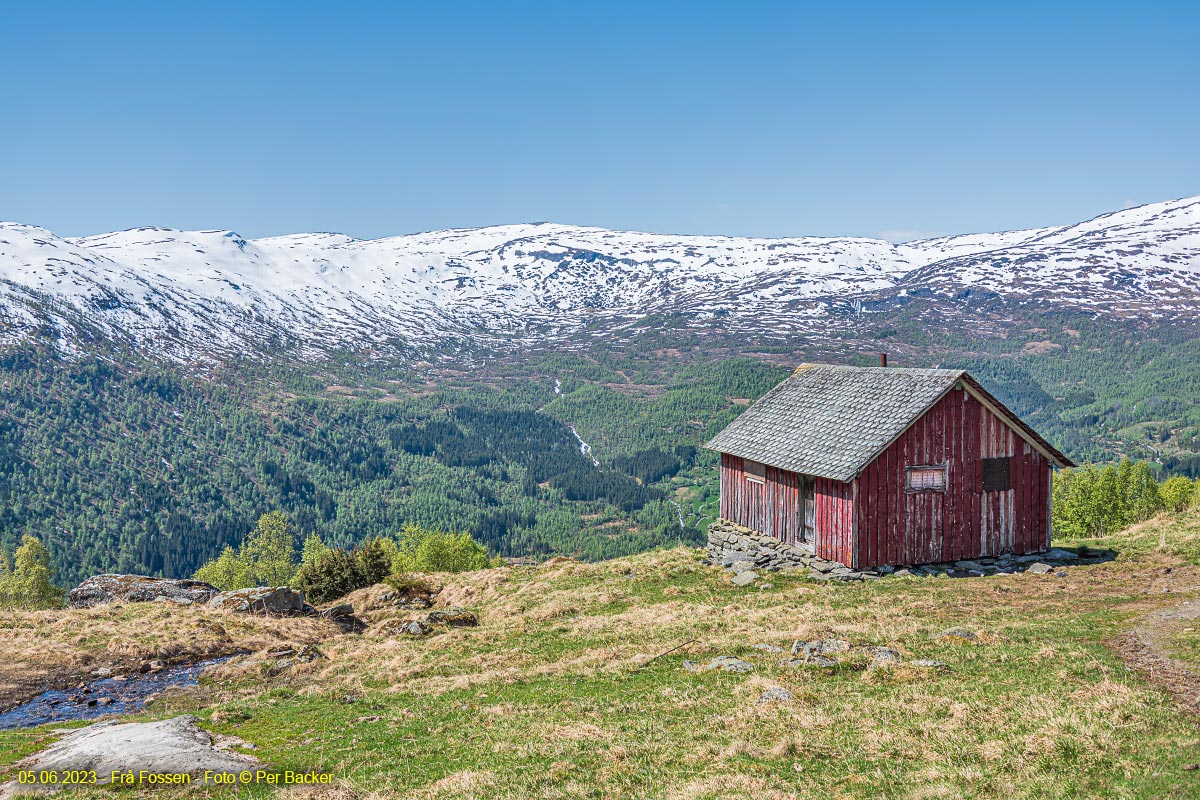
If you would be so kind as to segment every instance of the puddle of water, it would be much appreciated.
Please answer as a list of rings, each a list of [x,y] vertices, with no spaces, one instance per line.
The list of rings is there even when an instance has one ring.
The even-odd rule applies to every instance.
[[[0,730],[31,727],[49,723],[93,719],[104,715],[131,713],[142,709],[147,698],[170,688],[196,685],[201,672],[207,667],[227,661],[229,656],[189,664],[167,667],[156,673],[130,674],[124,682],[108,678],[89,682],[82,688],[47,691],[18,707],[0,714]]]

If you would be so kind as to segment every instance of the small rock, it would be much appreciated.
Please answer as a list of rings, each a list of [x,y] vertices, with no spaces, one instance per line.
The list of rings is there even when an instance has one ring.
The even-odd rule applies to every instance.
[[[929,659],[920,659],[909,662],[912,666],[923,668],[939,669],[947,667],[945,663],[937,660]]]
[[[318,648],[315,644],[308,644],[301,648],[296,655],[296,660],[303,663],[308,663],[320,659],[325,659],[327,658]]]
[[[759,588],[763,590],[768,590],[774,588],[774,584],[769,582],[764,583],[760,584]]]
[[[772,687],[761,694],[755,702],[758,704],[763,704],[775,702],[790,702],[793,698],[792,693],[783,687]]]
[[[883,575],[888,575],[893,574],[896,570],[896,568],[890,565],[883,565],[878,567],[876,571]]]
[[[871,659],[868,665],[867,669],[876,669],[895,664],[900,661],[900,656],[899,652],[891,648],[879,647],[873,647],[867,649],[871,655]]]
[[[100,667],[92,672],[92,675],[99,678],[106,678],[111,677],[114,673],[112,669],[107,667]]]
[[[752,646],[752,649],[758,650],[771,653],[782,653],[782,648],[776,645],[767,643],[760,643]]]
[[[750,571],[754,569],[756,565],[753,561],[743,560],[734,561],[730,566],[730,568],[735,574]]]
[[[822,668],[835,667],[838,665],[838,661],[822,656],[815,656],[810,658],[802,658],[788,659],[780,662],[780,666],[789,667]]]
[[[401,626],[400,631],[405,634],[415,636],[422,636],[427,635],[432,632],[433,628],[429,623],[423,620],[413,620]]]
[[[825,656],[848,651],[852,645],[847,640],[828,639],[826,640],[816,640],[808,642],[798,641],[793,644],[792,651],[793,655],[798,655],[805,658],[810,658],[816,656]]]
[[[754,666],[750,663],[732,656],[719,656],[712,659],[709,664],[704,667],[705,670],[717,670],[726,672],[741,673],[747,673],[753,671]]]
[[[1034,563],[1029,567],[1027,571],[1034,574],[1047,574],[1053,571],[1054,567],[1044,562],[1038,562]]]
[[[978,637],[974,632],[961,627],[953,627],[938,634],[933,638],[937,639],[960,643],[973,642],[977,641]]]
[[[689,660],[685,660],[681,663],[683,668],[688,671],[694,672],[699,670],[701,665],[697,662]]]
[[[901,568],[892,573],[893,577],[911,577],[915,574],[910,570],[906,568]]]
[[[1053,548],[1044,554],[1044,558],[1057,561],[1070,560],[1074,560],[1079,558],[1078,554],[1059,548]]]
[[[758,578],[758,574],[752,570],[747,570],[737,573],[731,580],[732,584],[739,587],[744,587],[750,585]]]

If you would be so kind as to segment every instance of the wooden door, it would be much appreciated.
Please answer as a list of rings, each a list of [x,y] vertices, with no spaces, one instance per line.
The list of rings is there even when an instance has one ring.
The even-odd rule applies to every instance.
[[[815,542],[816,512],[813,480],[801,476],[800,481],[800,491],[802,522],[800,529],[800,537],[803,542],[812,546]]]
[[[747,477],[745,482],[746,514],[747,526],[753,530],[768,533],[765,485],[763,481]]]

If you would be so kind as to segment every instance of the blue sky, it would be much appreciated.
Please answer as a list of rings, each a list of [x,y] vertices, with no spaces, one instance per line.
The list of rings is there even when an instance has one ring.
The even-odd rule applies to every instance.
[[[1200,194],[1200,11],[1195,4],[1171,3],[662,3],[610,2],[342,3],[8,3],[0,13],[0,217],[75,235],[146,225],[235,229],[247,237],[330,229],[366,238],[438,228],[545,220],[649,231],[751,235],[882,235],[894,238],[1067,223],[1120,207]]]

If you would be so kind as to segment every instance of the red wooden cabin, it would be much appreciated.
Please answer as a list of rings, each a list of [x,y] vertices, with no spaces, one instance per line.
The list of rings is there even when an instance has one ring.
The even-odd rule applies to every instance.
[[[942,562],[1011,553],[1020,554],[1044,551],[1050,546],[1051,475],[1054,468],[1075,465],[962,370],[853,367],[805,364],[755,403],[706,445],[721,453],[720,515],[730,521],[811,550],[818,556],[854,568]]]

